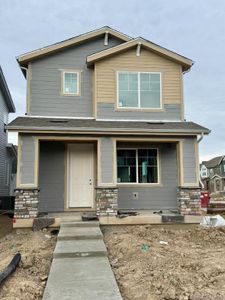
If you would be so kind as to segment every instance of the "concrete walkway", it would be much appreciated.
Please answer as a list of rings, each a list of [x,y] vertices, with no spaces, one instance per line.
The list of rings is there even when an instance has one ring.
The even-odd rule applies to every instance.
[[[67,300],[122,300],[120,293],[107,257],[107,251],[104,243],[102,234],[98,222],[63,222],[61,225],[57,243],[53,255],[53,259],[46,287],[43,296],[43,300],[56,300],[54,299]]]

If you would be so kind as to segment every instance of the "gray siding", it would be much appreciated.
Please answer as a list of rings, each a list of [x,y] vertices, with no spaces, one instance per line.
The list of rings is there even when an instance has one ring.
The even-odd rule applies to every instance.
[[[41,142],[40,147],[40,162],[39,169],[40,167],[39,180],[40,193],[39,204],[39,212],[57,212],[64,211],[64,193],[65,163],[65,144],[58,142]]]
[[[119,40],[109,37],[109,46],[104,46],[104,38],[102,37],[63,51],[53,55],[34,61],[31,66],[32,71],[31,88],[31,92],[30,115],[43,116],[81,117],[92,117],[92,110],[93,106],[92,97],[92,70],[87,68],[86,63],[86,56],[119,44]],[[81,71],[81,96],[60,96],[61,88],[61,69],[73,69]]]
[[[97,118],[100,119],[106,119],[121,120],[119,119],[128,120],[176,120],[180,120],[181,113],[180,109],[180,105],[165,105],[164,108],[165,110],[161,112],[157,112],[129,111],[116,111],[115,108],[114,104],[108,103],[98,103],[97,110]]]
[[[113,168],[113,142],[112,138],[101,138],[100,147],[101,147],[100,151],[101,155],[100,160],[101,158],[101,177],[102,183],[112,183],[113,181],[113,174],[112,176]]]
[[[161,185],[157,187],[146,187],[133,186],[125,187],[119,186],[118,199],[118,205],[119,209],[153,209],[157,210],[166,209],[176,209],[177,205],[177,187],[178,183],[177,168],[176,144],[148,144],[149,147],[158,147],[159,149],[160,160],[161,176]],[[138,193],[138,199],[133,199],[133,193]],[[147,144],[144,145],[147,146]]]
[[[4,100],[1,90],[0,91],[0,196],[8,196],[9,194],[9,189],[10,187],[5,184],[6,166],[6,161],[9,161],[10,164],[10,157],[9,155],[6,147],[7,143],[7,134],[8,133],[4,132],[4,115],[8,115],[8,109]]]
[[[33,184],[34,182],[34,169],[35,149],[35,141],[33,136],[29,135],[22,135],[21,138],[21,161],[20,165],[21,179],[21,184]]]
[[[195,143],[196,139],[194,138],[186,138],[183,143],[183,158],[184,178],[184,184],[192,184],[197,182],[196,173],[196,165],[197,163],[195,157]]]

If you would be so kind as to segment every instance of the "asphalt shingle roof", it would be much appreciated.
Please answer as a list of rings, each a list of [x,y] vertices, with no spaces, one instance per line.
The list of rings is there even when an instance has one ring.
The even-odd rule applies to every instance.
[[[215,167],[219,165],[220,165],[220,164],[222,160],[225,156],[220,156],[216,157],[208,161],[203,161],[202,164],[206,166],[207,169],[210,169]]]
[[[116,132],[124,131],[133,132],[131,131],[140,132],[150,132],[183,133],[192,133],[197,134],[202,133],[208,134],[210,130],[195,123],[191,122],[150,122],[128,121],[102,121],[91,119],[73,119],[51,118],[29,117],[18,117],[9,124],[6,128],[12,131],[24,130],[59,131],[79,131],[86,132],[84,131],[109,132],[111,131]]]

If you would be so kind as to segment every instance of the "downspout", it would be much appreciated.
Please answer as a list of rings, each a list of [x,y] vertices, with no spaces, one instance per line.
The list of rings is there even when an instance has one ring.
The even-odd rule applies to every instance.
[[[25,115],[27,115],[28,109],[28,89],[26,85],[26,111]],[[25,70],[26,74],[26,79],[28,83],[28,68],[21,66],[19,67],[23,70]]]
[[[200,137],[197,139],[197,143],[199,144],[203,139],[204,135],[204,133],[202,132]],[[201,186],[202,189],[204,189],[204,185],[201,179],[200,172],[199,173],[199,182]]]

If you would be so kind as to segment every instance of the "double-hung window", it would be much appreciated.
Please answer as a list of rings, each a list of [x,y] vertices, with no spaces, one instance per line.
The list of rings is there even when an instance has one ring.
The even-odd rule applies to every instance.
[[[151,149],[117,149],[117,179],[118,183],[159,183],[158,172],[158,149]]]
[[[79,80],[80,80],[79,76],[80,76],[79,72],[71,71],[63,71],[62,76],[63,77],[62,80],[62,91],[64,95],[71,95],[76,96],[80,94],[80,89]]]
[[[117,87],[118,89],[117,94],[118,108],[136,108],[161,109],[161,73],[143,72],[117,72]]]

